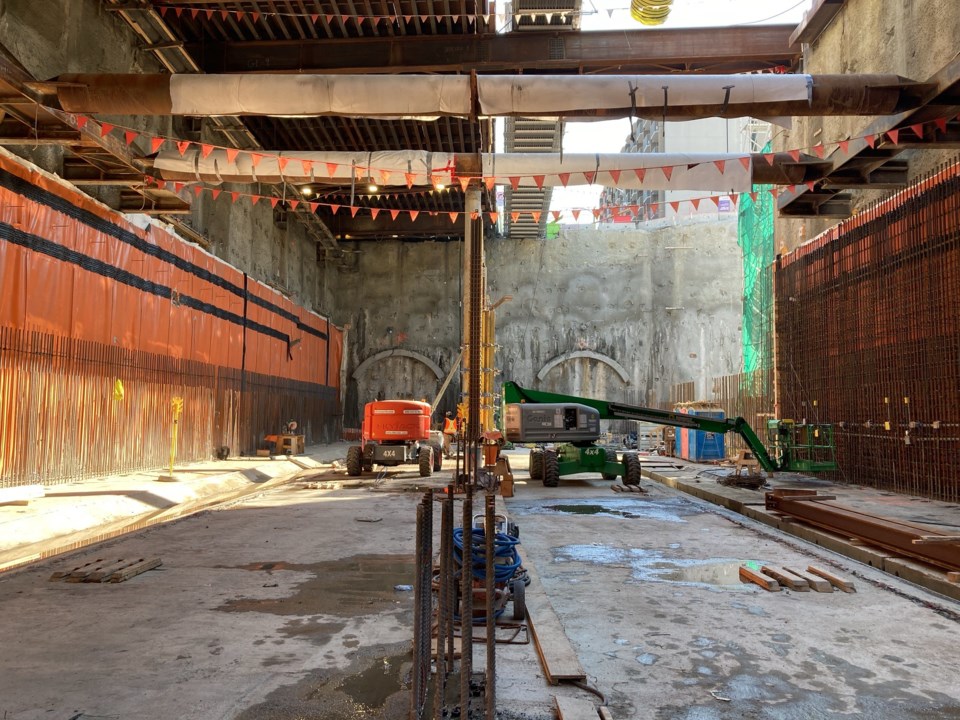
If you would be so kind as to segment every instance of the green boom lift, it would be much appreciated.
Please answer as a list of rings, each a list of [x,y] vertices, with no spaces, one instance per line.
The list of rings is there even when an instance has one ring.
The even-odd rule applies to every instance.
[[[743,418],[715,419],[612,402],[526,389],[509,380],[504,384],[503,395],[506,406],[505,433],[507,441],[552,444],[554,449],[536,448],[530,452],[530,474],[532,479],[541,479],[546,486],[556,487],[561,476],[587,472],[599,472],[606,480],[621,476],[625,485],[638,485],[640,481],[640,461],[635,453],[625,453],[620,460],[615,452],[594,443],[600,436],[599,419],[626,419],[722,434],[734,432],[743,439],[763,469],[769,473],[777,471],[816,472],[836,469],[832,425],[797,423],[791,420],[768,420],[769,450]]]

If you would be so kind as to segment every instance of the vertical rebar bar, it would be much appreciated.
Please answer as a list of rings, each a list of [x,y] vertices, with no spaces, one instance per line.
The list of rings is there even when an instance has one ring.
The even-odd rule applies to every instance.
[[[463,538],[461,573],[460,603],[461,623],[460,700],[462,718],[469,718],[470,696],[470,687],[472,667],[473,585],[472,563],[473,557],[472,515],[473,486],[468,481],[463,502],[462,522]]]
[[[486,626],[486,669],[484,698],[485,704],[485,716],[487,720],[494,720],[496,706],[496,685],[495,681],[496,671],[495,643],[496,639],[495,596],[495,516],[495,496],[489,488],[485,497],[485,517],[484,528],[485,550],[485,580],[486,606],[485,610]]]
[[[415,574],[414,587],[415,591],[413,628],[411,701],[409,717],[413,720],[420,720],[422,713],[422,695],[424,690],[422,682],[422,667],[428,660],[423,657],[423,646],[421,638],[424,631],[424,619],[422,615],[422,564],[425,530],[424,525],[425,521],[423,503],[417,505],[416,512],[415,541]]]

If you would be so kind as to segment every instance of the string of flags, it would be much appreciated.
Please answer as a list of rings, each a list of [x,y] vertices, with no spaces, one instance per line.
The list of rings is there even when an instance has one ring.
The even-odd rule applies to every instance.
[[[418,19],[424,24],[433,18],[441,22],[448,19],[454,22],[464,21],[468,23],[474,23],[481,20],[488,24],[491,18],[513,17],[516,22],[523,17],[534,19],[539,16],[544,17],[549,25],[555,16],[565,23],[576,17],[597,14],[597,10],[514,10],[508,13],[397,13],[384,15],[374,14],[365,15],[347,14],[340,12],[314,12],[290,10],[278,10],[262,11],[203,8],[190,5],[167,2],[154,2],[153,7],[165,18],[171,15],[177,18],[188,17],[194,20],[204,18],[209,21],[217,17],[225,21],[229,19],[240,21],[247,19],[255,24],[269,18],[287,17],[308,19],[316,25],[322,18],[328,26],[338,20],[344,23],[352,19],[359,27],[364,21],[374,26],[382,21],[410,23]],[[606,8],[607,15],[612,18],[614,13],[630,12],[630,6]]]
[[[98,124],[100,138],[120,132],[127,147],[142,139],[149,145],[151,155],[157,153],[166,145],[172,145],[182,157],[190,148],[197,148],[205,159],[215,150],[223,150],[229,162],[233,162],[241,155],[248,155],[254,170],[265,157],[275,159],[281,173],[293,162],[301,165],[304,177],[314,177],[317,170],[325,171],[328,178],[336,176],[341,166],[335,163],[295,159],[267,152],[243,150],[151,134],[111,123],[96,121],[85,115],[74,115],[77,128],[82,130],[91,122]],[[287,199],[225,190],[205,184],[164,181],[146,175],[143,183],[171,190],[178,194],[188,186],[198,196],[204,192],[210,193],[215,200],[225,193],[235,202],[244,197],[254,203],[267,200],[273,208],[282,203],[293,211],[302,205],[316,213],[322,206],[334,214],[343,209],[355,216],[359,211],[370,212],[375,219],[381,211],[389,213],[394,221],[401,213],[407,213],[413,221],[423,212],[430,215],[448,214],[452,222],[456,222],[462,212],[453,212],[404,210],[319,202],[299,198]],[[911,125],[898,129],[783,151],[799,164],[802,153],[823,159],[831,147],[847,155],[851,141],[862,140],[872,149],[886,140],[896,145],[905,131],[923,141],[928,130],[945,134],[950,118],[944,117]],[[690,164],[628,169],[597,170],[579,173],[587,184],[594,184],[601,173],[608,175],[615,187],[622,173],[633,173],[642,183],[647,173],[660,172],[669,181],[677,167],[690,168],[704,163]],[[531,178],[539,189],[543,187],[545,175],[517,176],[459,176],[455,179],[465,191],[471,181],[480,180],[491,191],[495,185],[509,185],[516,191],[522,178]],[[652,214],[656,214],[660,205],[670,206],[676,213],[681,204],[688,203],[697,211],[701,202],[713,202],[719,210],[723,198],[729,198],[733,205],[737,203],[741,193],[726,193],[649,205]],[[642,206],[630,204],[589,209],[581,208],[570,210],[576,221],[583,212],[591,213],[598,220],[606,209],[621,215],[638,215]],[[359,180],[389,175],[388,171],[370,166],[353,166],[351,170]],[[529,215],[538,223],[543,212],[530,210],[510,213],[514,222],[522,215]],[[728,160],[711,161],[722,175]],[[565,188],[571,179],[571,173],[560,173],[560,182]],[[772,166],[776,153],[760,153],[762,158]],[[398,197],[396,193],[376,192],[375,197],[388,199]],[[747,170],[752,156],[746,155],[737,159]],[[413,187],[413,173],[405,173],[408,189]],[[768,190],[775,199],[783,191],[773,186]],[[495,223],[500,215],[496,212],[484,212]],[[785,188],[790,193],[797,191],[797,185],[790,185]],[[817,181],[804,183],[812,192]],[[560,211],[550,211],[558,221]],[[750,192],[751,199],[756,200],[757,192]],[[431,178],[438,183],[440,178]]]

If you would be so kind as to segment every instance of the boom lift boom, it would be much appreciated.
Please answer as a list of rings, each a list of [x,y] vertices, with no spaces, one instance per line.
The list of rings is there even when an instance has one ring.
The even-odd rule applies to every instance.
[[[639,480],[639,463],[634,455],[625,455],[619,464],[615,454],[607,451],[608,457],[597,457],[604,449],[593,444],[599,437],[599,419],[624,419],[723,434],[733,431],[742,438],[765,471],[772,472],[784,470],[820,471],[837,469],[833,454],[832,425],[798,425],[792,421],[768,421],[768,438],[773,448],[773,456],[743,417],[717,419],[523,388],[509,380],[504,384],[503,395],[506,405],[506,437],[511,442],[558,442],[557,458],[531,456],[531,476],[553,487],[560,475],[599,470],[608,480],[622,474],[625,484],[637,484]],[[554,476],[553,462],[560,466]]]

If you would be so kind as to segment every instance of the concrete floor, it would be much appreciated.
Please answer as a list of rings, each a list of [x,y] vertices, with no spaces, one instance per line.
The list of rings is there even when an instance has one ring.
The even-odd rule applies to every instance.
[[[214,511],[208,511],[1,575],[0,718],[83,718],[406,719],[412,630],[413,523],[423,481],[407,472],[385,482],[320,489],[315,482],[296,482]],[[524,453],[511,457],[519,482],[506,507],[520,528],[525,560],[533,563],[588,676],[616,718],[724,719],[729,718],[960,718],[960,660],[955,651],[960,604],[733,513],[651,482],[646,496],[616,494],[601,479],[573,478],[552,490],[523,480]],[[501,718],[552,719],[554,694],[601,702],[581,688],[547,686],[531,644],[498,646],[498,714]],[[737,582],[736,567],[742,561],[795,565],[819,564],[847,577],[856,573],[857,594],[771,593]],[[74,584],[49,581],[50,573],[94,560],[160,556],[164,565],[121,584]],[[309,480],[347,479],[342,473]]]

